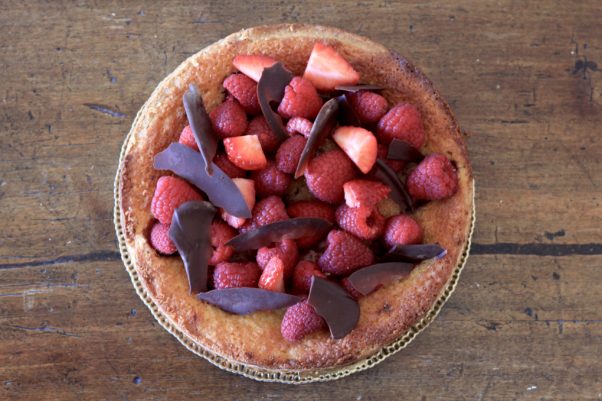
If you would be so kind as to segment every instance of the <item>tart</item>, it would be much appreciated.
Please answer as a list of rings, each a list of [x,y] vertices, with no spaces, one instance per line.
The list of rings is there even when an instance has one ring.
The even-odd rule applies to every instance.
[[[468,252],[473,222],[473,176],[461,132],[450,109],[426,77],[402,57],[367,39],[335,28],[298,24],[248,28],[222,39],[189,58],[159,84],[137,115],[123,148],[116,180],[116,225],[123,258],[139,293],[162,324],[190,349],[221,367],[256,379],[292,382],[332,379],[371,366],[402,346],[432,319],[452,290]],[[359,321],[339,338],[326,330],[317,330],[295,341],[282,337],[281,324],[286,308],[258,311],[247,314],[235,314],[198,299],[180,257],[163,255],[155,250],[151,242],[153,236],[160,236],[155,218],[151,212],[155,189],[163,176],[172,176],[153,167],[155,157],[178,139],[188,120],[182,101],[191,84],[196,85],[209,114],[225,102],[224,80],[237,71],[233,64],[234,57],[242,55],[263,55],[281,62],[294,76],[302,76],[317,43],[334,50],[350,64],[364,83],[376,85],[378,93],[387,100],[388,105],[410,104],[420,113],[425,140],[418,144],[422,155],[438,154],[452,164],[456,180],[453,195],[421,204],[411,214],[422,229],[422,243],[439,245],[446,254],[416,263],[413,269],[401,279],[394,279],[365,296],[359,297]],[[351,156],[355,132],[336,129],[331,146],[339,146],[361,170],[358,179],[371,166]],[[236,149],[247,149],[255,145],[245,141]],[[226,148],[244,136],[224,141]],[[325,252],[323,243],[312,251]],[[321,83],[314,80],[315,86],[322,90]],[[265,166],[249,166],[249,170]],[[223,213],[221,217],[230,222]]]

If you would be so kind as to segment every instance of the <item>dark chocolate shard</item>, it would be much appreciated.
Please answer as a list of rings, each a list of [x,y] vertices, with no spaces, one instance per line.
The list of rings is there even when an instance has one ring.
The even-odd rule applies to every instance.
[[[251,218],[251,212],[242,194],[231,178],[227,175],[216,165],[212,163],[213,175],[207,175],[205,162],[200,153],[195,151],[187,146],[179,143],[172,143],[169,147],[156,155],[154,159],[154,168],[161,170],[169,170],[188,181],[199,188],[206,194],[213,205],[222,208],[231,215],[242,218]]]
[[[257,85],[257,93],[258,99],[262,113],[273,132],[277,135],[280,140],[284,140],[287,137],[282,119],[274,110],[273,106],[278,107],[284,96],[285,89],[292,79],[294,75],[279,62],[271,66],[264,69]]]
[[[324,234],[329,231],[332,225],[328,221],[318,218],[295,218],[284,220],[262,226],[254,230],[250,230],[235,237],[225,244],[231,246],[237,251],[243,251],[260,248],[286,239],[295,239],[304,237],[310,235],[319,235]]]
[[[218,307],[223,310],[234,314],[243,315],[249,314],[257,311],[272,310],[293,305],[301,301],[300,297],[280,292],[275,292],[257,288],[243,287],[235,288],[217,289],[198,294],[197,298]]]
[[[330,135],[336,123],[336,118],[339,107],[337,99],[333,98],[328,101],[323,105],[315,119],[306,144],[301,154],[295,173],[295,179],[302,176],[310,160],[315,154],[317,150],[325,138]]]
[[[410,263],[390,262],[371,265],[360,269],[351,274],[348,279],[351,285],[359,292],[364,295],[368,295],[382,285],[385,285],[397,279],[408,276],[412,270],[414,265]]]
[[[329,328],[332,338],[337,339],[345,337],[349,332],[355,328],[359,319],[360,310],[359,305],[356,300],[351,297],[345,289],[333,282],[319,277],[313,276],[311,280],[311,285],[309,295],[307,302],[314,307],[317,313],[324,318]]]
[[[207,287],[208,263],[211,256],[212,249],[211,244],[211,231],[210,227],[216,210],[214,206],[207,202],[191,201],[183,204],[177,208],[174,212],[171,225],[169,231],[169,236],[178,250],[179,254],[183,261],[188,279],[190,293],[193,294],[206,291]]]
[[[194,135],[196,143],[205,162],[205,169],[208,175],[212,175],[213,171],[213,166],[212,162],[217,150],[217,140],[212,128],[211,120],[205,108],[201,94],[197,86],[191,83],[188,91],[183,95],[183,102],[190,127]]]
[[[411,145],[407,142],[402,140],[397,139],[393,139],[388,148],[387,158],[393,160],[399,160],[411,162],[418,162],[422,160],[424,156],[419,150]]]
[[[361,123],[357,115],[354,110],[351,106],[346,95],[342,94],[336,98],[339,104],[339,111],[337,117],[339,124],[345,126],[360,126]]]
[[[335,89],[336,90],[344,92],[355,93],[362,90],[373,91],[380,91],[384,89],[383,87],[377,85],[365,84],[360,84],[356,85],[344,85],[336,86]]]
[[[416,244],[414,245],[396,245],[391,248],[388,253],[384,255],[383,259],[388,260],[404,261],[414,263],[433,258],[439,259],[443,257],[447,254],[447,250],[437,244]]]
[[[371,175],[391,188],[391,198],[396,202],[404,209],[409,212],[414,210],[412,200],[407,191],[403,183],[399,179],[393,170],[381,159],[377,159],[375,164],[371,172]]]

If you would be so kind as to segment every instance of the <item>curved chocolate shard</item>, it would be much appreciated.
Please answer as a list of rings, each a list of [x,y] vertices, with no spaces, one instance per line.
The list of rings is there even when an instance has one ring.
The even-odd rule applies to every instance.
[[[361,123],[357,115],[351,106],[347,97],[344,93],[336,98],[339,104],[339,111],[337,117],[340,125],[349,126],[361,126]]]
[[[251,218],[251,212],[242,194],[231,178],[227,175],[216,165],[212,163],[213,175],[207,174],[205,162],[200,153],[195,151],[187,146],[179,143],[171,143],[169,147],[156,155],[154,159],[154,168],[161,170],[169,170],[188,181],[199,188],[206,194],[213,205],[222,208],[231,215],[242,218]]]
[[[209,303],[227,312],[239,315],[246,315],[257,311],[278,309],[296,304],[302,300],[300,297],[280,292],[275,292],[257,288],[243,287],[235,288],[217,289],[201,293],[197,295],[198,299]]]
[[[294,75],[279,62],[271,66],[264,69],[257,85],[257,93],[258,99],[262,113],[273,132],[277,135],[280,140],[286,139],[287,137],[281,117],[272,109],[272,104],[279,105],[284,96],[285,89],[292,79]]]
[[[389,263],[384,263],[376,264],[362,268],[352,273],[348,278],[351,285],[359,292],[363,295],[368,295],[382,285],[385,285],[396,279],[408,276],[412,270],[414,265],[410,263],[391,262]]]
[[[329,231],[332,225],[328,221],[318,218],[294,218],[286,220],[280,221],[262,226],[256,229],[248,231],[233,238],[225,244],[231,246],[237,251],[243,251],[260,248],[286,239],[296,239],[315,234],[324,234]]]
[[[335,90],[352,93],[355,93],[362,90],[375,91],[380,91],[384,89],[384,88],[377,85],[365,84],[359,84],[357,85],[340,85],[335,87]]]
[[[306,144],[301,154],[294,176],[296,179],[303,175],[309,161],[312,158],[323,141],[332,131],[335,125],[336,121],[337,112],[339,108],[339,104],[336,98],[332,98],[323,105],[315,119]]]
[[[212,175],[213,171],[213,166],[212,162],[217,150],[217,140],[212,128],[211,120],[205,108],[201,94],[197,86],[191,83],[188,90],[183,97],[183,103],[190,127],[194,135],[196,143],[205,162],[205,169],[208,175]]]
[[[393,139],[388,148],[387,158],[393,160],[399,160],[413,162],[418,162],[422,160],[424,156],[419,150],[411,145],[407,142],[402,140],[397,139]]]
[[[360,310],[359,305],[356,300],[351,297],[345,289],[333,282],[316,276],[312,276],[309,295],[307,302],[314,307],[317,313],[324,318],[329,328],[332,338],[337,339],[345,337],[349,332],[355,328],[359,319]]]
[[[392,169],[381,159],[377,159],[375,164],[370,174],[391,188],[391,198],[401,206],[405,210],[410,212],[414,210],[412,200],[403,184]]]
[[[391,248],[388,253],[384,255],[383,259],[388,260],[404,261],[414,263],[433,258],[439,259],[443,257],[447,254],[447,250],[437,244],[416,244],[414,245],[396,245]]]
[[[207,290],[208,262],[211,256],[212,249],[211,244],[211,224],[216,210],[214,206],[207,202],[201,201],[191,201],[183,204],[177,208],[174,212],[171,225],[169,231],[169,236],[174,243],[184,264],[189,284],[189,290],[192,295]]]

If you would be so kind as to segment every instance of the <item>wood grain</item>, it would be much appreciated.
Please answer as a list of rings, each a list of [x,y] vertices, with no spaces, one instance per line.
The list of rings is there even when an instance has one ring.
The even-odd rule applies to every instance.
[[[0,264],[0,400],[103,400],[155,400],[193,398],[228,399],[310,399],[571,400],[602,400],[602,270],[602,188],[602,122],[601,31],[602,3],[594,1],[482,2],[474,1],[410,4],[385,1],[339,2],[227,2],[176,2],[163,5],[153,2],[0,2]],[[432,79],[453,108],[467,136],[477,183],[477,223],[473,251],[459,286],[437,320],[405,350],[373,369],[336,382],[295,387],[253,382],[224,372],[191,354],[157,324],[136,295],[117,253],[112,218],[112,187],[120,146],[136,113],[158,82],[190,54],[234,31],[253,25],[296,21],[332,25],[365,35],[412,59]]]

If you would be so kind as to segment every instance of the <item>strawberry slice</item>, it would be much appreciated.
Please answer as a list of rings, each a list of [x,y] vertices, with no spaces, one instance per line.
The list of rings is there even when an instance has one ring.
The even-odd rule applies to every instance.
[[[231,137],[223,139],[225,149],[229,160],[238,167],[245,170],[260,170],[267,166],[267,160],[261,146],[258,135],[247,135],[243,136]]]
[[[253,210],[255,203],[255,192],[254,181],[250,179],[240,178],[233,178],[232,180],[238,188],[243,196],[243,197],[249,208],[249,210]],[[222,209],[221,215],[224,220],[231,226],[235,228],[239,228],[245,223],[246,219],[234,216],[228,213]]]
[[[379,202],[387,197],[391,191],[390,187],[380,182],[361,179],[356,179],[347,182],[343,185],[345,202],[348,207],[352,208],[356,208],[364,206],[372,210]]]
[[[332,48],[317,41],[314,46],[306,67],[303,78],[307,79],[312,82],[317,89],[324,91],[334,90],[336,86],[343,85],[353,85],[358,83],[360,79],[358,72],[338,53]]]
[[[260,78],[264,68],[270,67],[278,61],[268,56],[258,55],[237,55],[233,60],[233,65],[241,72],[252,79],[256,82],[258,82]]]
[[[278,257],[272,257],[264,269],[259,280],[259,287],[270,291],[281,292],[285,292],[284,277],[284,264],[282,260]]]
[[[377,141],[374,135],[368,130],[358,127],[345,126],[337,128],[332,137],[338,145],[357,166],[364,174],[368,173],[375,163],[377,156]]]

